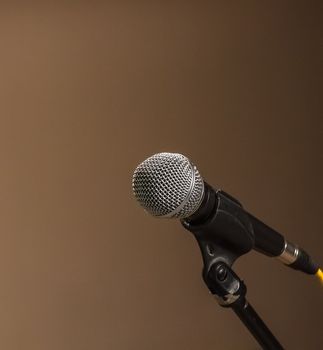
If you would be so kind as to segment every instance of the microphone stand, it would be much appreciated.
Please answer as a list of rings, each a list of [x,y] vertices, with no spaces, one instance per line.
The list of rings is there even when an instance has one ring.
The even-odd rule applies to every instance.
[[[233,308],[232,309],[251,333],[263,349],[268,350],[283,350],[282,346],[262,320],[252,306],[246,299],[246,293],[247,289],[244,283],[224,261],[220,260],[212,264],[208,270],[203,275],[204,280],[212,294],[215,296],[220,306]]]

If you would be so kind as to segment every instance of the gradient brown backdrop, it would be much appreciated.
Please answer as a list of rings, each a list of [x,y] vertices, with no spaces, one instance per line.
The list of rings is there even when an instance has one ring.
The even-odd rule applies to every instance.
[[[175,221],[157,220],[147,216],[132,198],[130,177],[137,164],[151,154],[162,151],[183,152],[195,162],[206,179],[240,199],[251,212],[302,245],[322,263],[322,125],[320,109],[320,88],[322,1],[226,1],[184,2],[86,2],[26,3],[0,2],[0,160],[0,348],[6,350],[64,350],[139,349],[144,350],[257,349],[257,344],[232,312],[220,308],[208,292],[200,277],[202,264],[199,250],[192,236]],[[287,269],[277,262],[256,253],[250,253],[239,260],[234,267],[247,283],[249,299],[287,349],[319,349],[322,339],[323,290],[315,279]]]

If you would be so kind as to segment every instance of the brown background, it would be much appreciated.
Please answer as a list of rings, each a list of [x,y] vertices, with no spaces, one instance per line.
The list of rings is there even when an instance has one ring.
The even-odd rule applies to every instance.
[[[240,199],[251,212],[288,236],[290,240],[301,243],[318,261],[322,261],[322,124],[320,110],[322,1],[226,1],[184,2],[86,2],[26,3],[1,2],[0,9],[0,243],[0,348],[5,350],[166,349],[256,349],[257,345],[231,310],[221,309],[209,294],[200,277],[202,264],[197,245],[192,236],[175,221],[149,218],[131,197],[131,175],[137,164],[151,154],[162,151],[183,152],[196,163],[205,179]],[[323,340],[322,333],[323,290],[314,278],[289,270],[277,262],[256,253],[250,253],[239,260],[234,267],[247,283],[249,299],[287,349],[318,349]]]

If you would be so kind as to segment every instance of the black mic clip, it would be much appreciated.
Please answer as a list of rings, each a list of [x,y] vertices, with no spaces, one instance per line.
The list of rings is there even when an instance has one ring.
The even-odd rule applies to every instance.
[[[209,271],[212,264],[218,261],[223,261],[230,267],[237,258],[251,250],[254,246],[255,239],[252,225],[248,216],[239,202],[221,190],[214,192],[209,185],[205,184],[205,192],[203,202],[200,207],[203,208],[203,212],[200,211],[197,216],[192,216],[181,221],[184,227],[192,233],[196,239],[199,245],[202,254],[205,270]]]
[[[193,233],[199,245],[203,259],[204,264],[203,271],[203,279],[211,293],[215,296],[221,306],[231,306],[240,299],[244,300],[246,289],[245,285],[233,271],[231,267],[236,259],[242,255],[250,251],[254,245],[254,237],[253,228],[247,215],[239,202],[221,190],[214,193],[206,183],[205,192],[202,207],[204,212],[199,212],[198,217],[193,215],[189,218],[182,220],[184,227]]]

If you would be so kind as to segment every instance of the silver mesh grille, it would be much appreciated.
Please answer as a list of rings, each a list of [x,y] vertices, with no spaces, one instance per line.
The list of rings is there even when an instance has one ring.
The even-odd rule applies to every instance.
[[[202,200],[204,192],[204,184],[203,180],[195,166],[185,156],[175,153],[159,153],[150,157],[140,164],[139,164],[134,173],[132,183],[134,195],[140,204],[151,214],[158,217],[177,218],[184,218],[193,214],[198,208]]]

